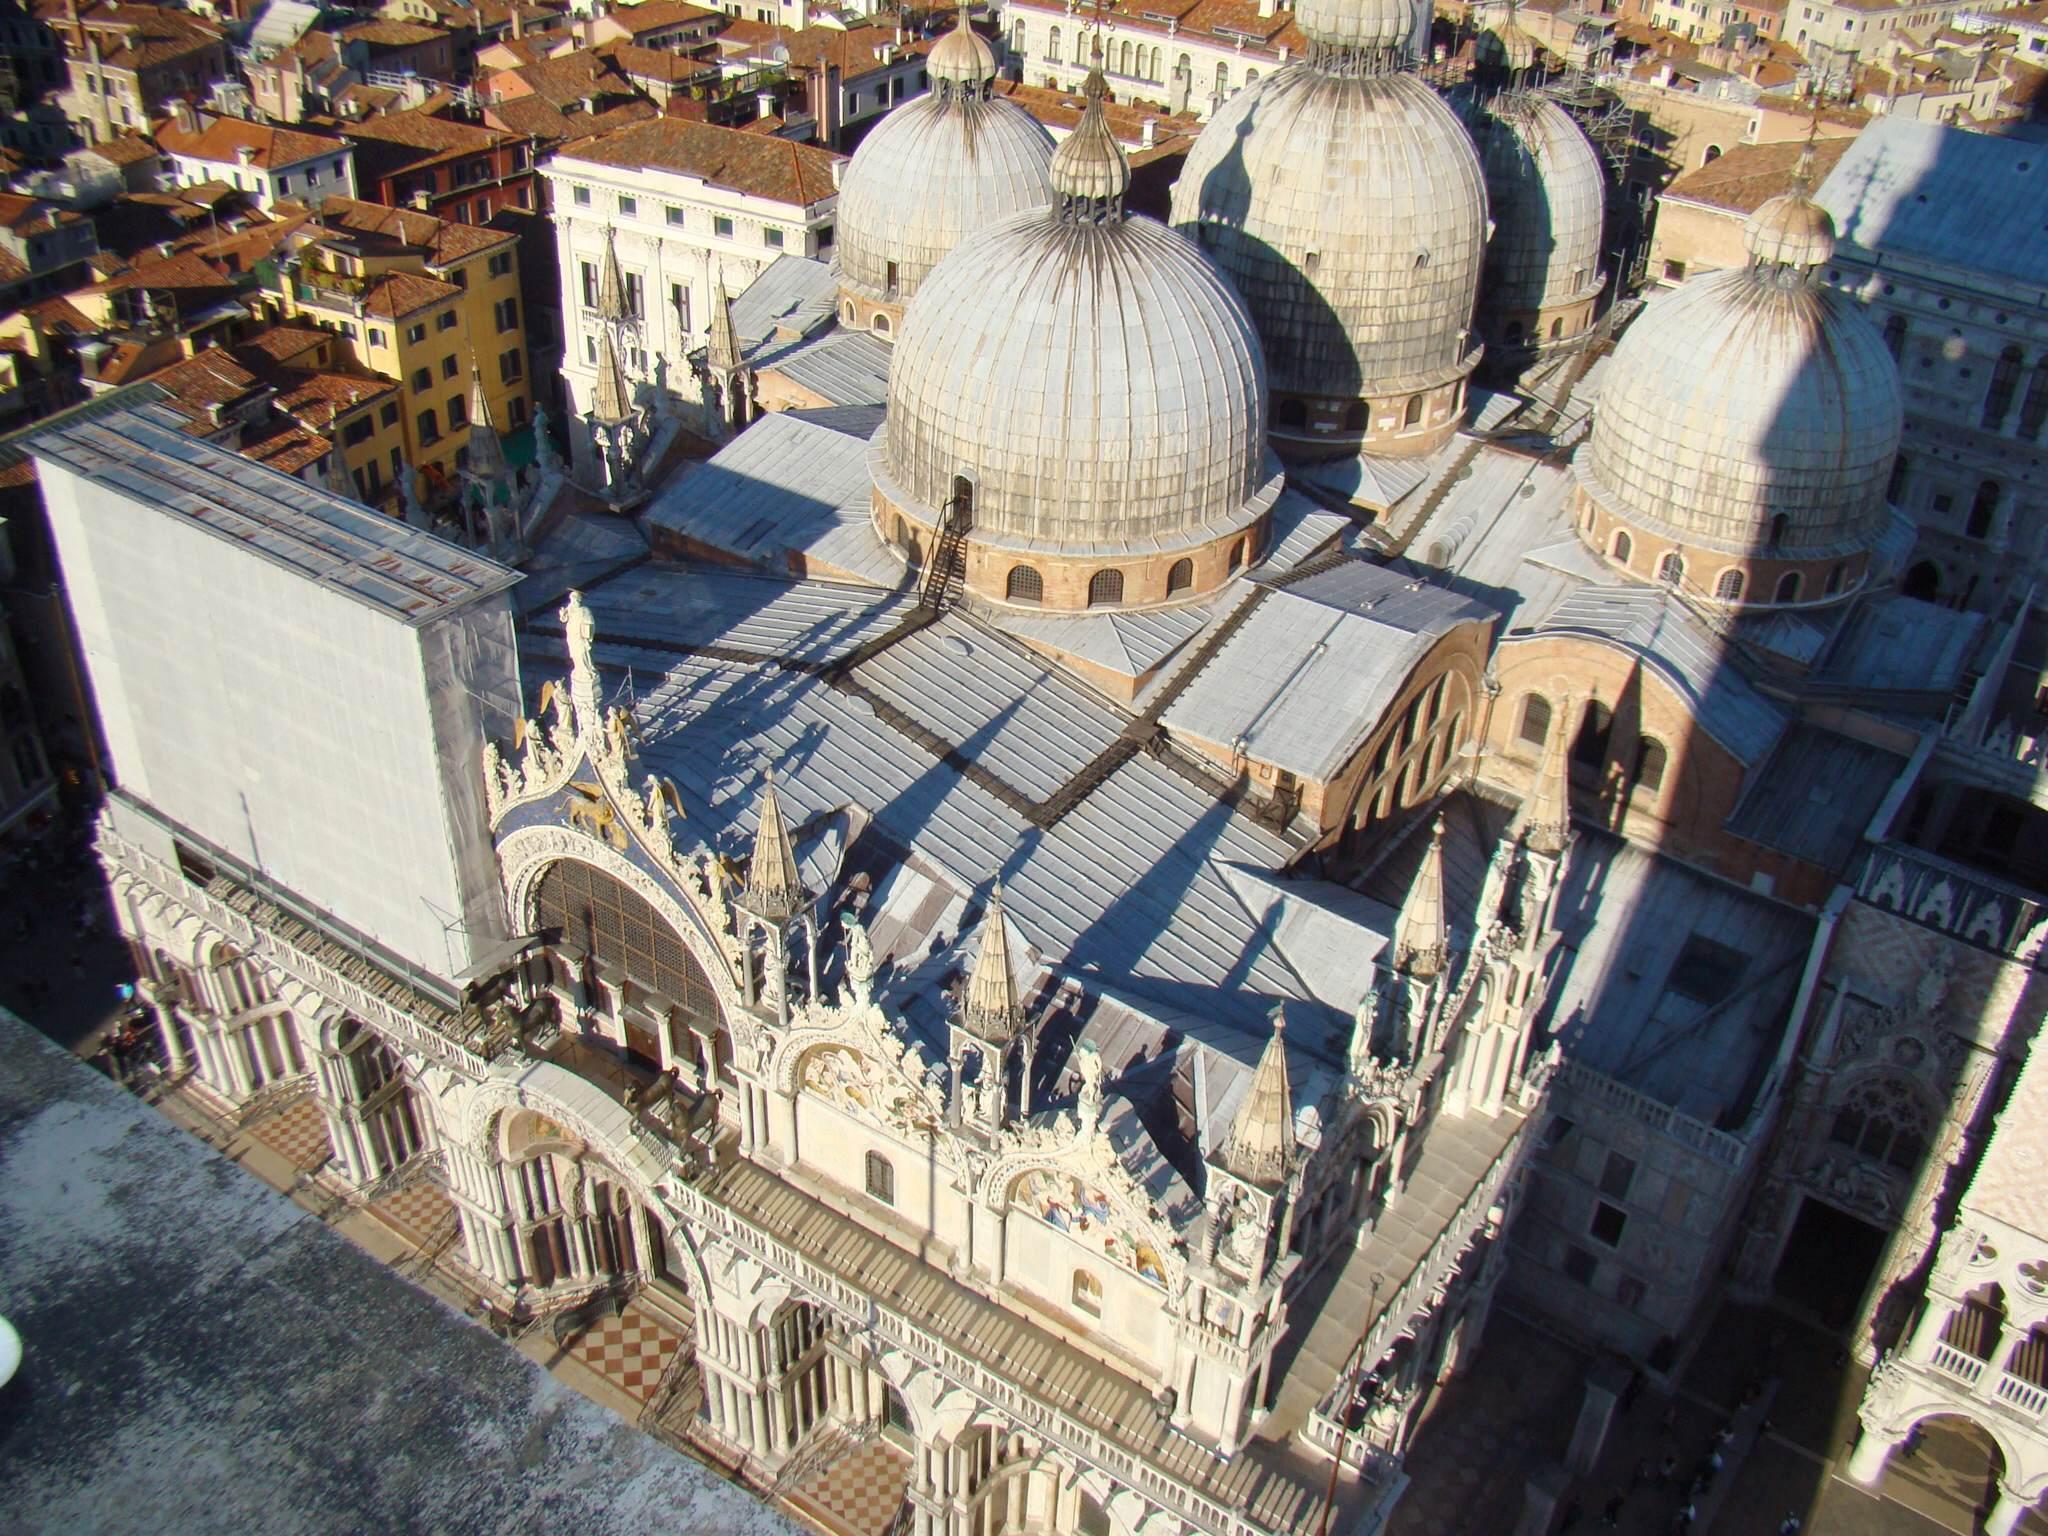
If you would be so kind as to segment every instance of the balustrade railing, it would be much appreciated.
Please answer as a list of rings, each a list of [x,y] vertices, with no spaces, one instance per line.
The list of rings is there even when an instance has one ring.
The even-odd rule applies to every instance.
[[[1932,1367],[1965,1383],[1974,1386],[1982,1375],[1986,1364],[1983,1360],[1943,1342],[1936,1342],[1928,1362]]]
[[[1995,1398],[2028,1417],[2040,1418],[2048,1407],[2048,1389],[2008,1372],[2001,1372],[1994,1391]]]

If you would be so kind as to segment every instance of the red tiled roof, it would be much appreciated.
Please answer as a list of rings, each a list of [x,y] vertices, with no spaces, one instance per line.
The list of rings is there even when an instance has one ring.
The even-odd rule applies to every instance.
[[[1675,178],[1661,195],[1747,215],[1769,199],[1790,190],[1794,173],[1806,145],[1799,140],[1733,147],[1709,163]],[[1845,137],[1820,138],[1813,144],[1816,178],[1825,178],[1853,140]]]
[[[409,273],[392,273],[379,278],[364,296],[364,309],[368,314],[396,320],[424,310],[460,294],[463,290],[455,285],[422,275]]]
[[[578,161],[637,169],[668,169],[696,176],[712,184],[772,201],[806,208],[835,194],[832,166],[840,157],[818,148],[709,124],[659,117],[574,144],[556,157],[555,165],[566,166]]]
[[[343,141],[221,116],[205,122],[197,133],[187,133],[171,119],[158,128],[156,138],[164,151],[209,163],[233,165],[241,163],[240,151],[246,148],[254,151],[253,164],[266,169],[281,169],[347,149]]]

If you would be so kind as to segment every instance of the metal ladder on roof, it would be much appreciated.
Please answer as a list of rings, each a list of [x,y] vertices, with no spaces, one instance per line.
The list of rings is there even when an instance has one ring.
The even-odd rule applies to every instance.
[[[967,505],[957,497],[942,509],[937,539],[927,565],[918,603],[919,609],[938,614],[949,607],[964,580],[965,560],[965,537],[970,520]]]

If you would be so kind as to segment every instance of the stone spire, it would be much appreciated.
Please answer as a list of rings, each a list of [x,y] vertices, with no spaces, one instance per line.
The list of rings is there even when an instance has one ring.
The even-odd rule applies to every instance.
[[[331,437],[325,472],[327,488],[335,495],[353,501],[360,500],[360,494],[346,465],[344,450],[339,430]]]
[[[466,472],[477,480],[488,481],[504,475],[507,469],[502,443],[491,414],[489,404],[480,373],[473,369],[469,411],[470,429],[467,447]]]
[[[1444,820],[1439,815],[1434,824],[1429,848],[1401,909],[1394,940],[1394,968],[1416,978],[1427,980],[1438,975],[1448,960],[1449,940],[1445,908],[1443,861]]]
[[[613,338],[611,327],[607,325],[599,331],[599,350],[592,411],[594,420],[609,426],[615,426],[631,420],[630,389]]]
[[[1002,903],[1000,882],[993,886],[982,926],[979,947],[961,1008],[961,1023],[979,1038],[994,1043],[1004,1042],[1015,1033],[1021,1022],[1021,1009],[1012,967],[1008,926]]]
[[[806,901],[791,840],[770,770],[766,772],[758,823],[742,901],[747,910],[769,921],[784,921],[802,908]]]
[[[1542,761],[1530,794],[1518,814],[1519,831],[1530,851],[1553,856],[1562,854],[1570,838],[1569,771],[1565,741],[1574,715],[1575,701],[1568,693],[1546,736]]]
[[[630,318],[625,299],[625,287],[616,252],[615,231],[608,227],[606,233],[606,247],[601,270],[598,300],[598,316],[607,326],[625,322]]]
[[[1091,68],[1082,88],[1087,105],[1075,130],[1058,146],[1050,166],[1051,181],[1065,216],[1075,221],[1114,222],[1122,218],[1122,200],[1130,181],[1129,163],[1107,124],[1103,104],[1108,94],[1098,33]]]
[[[706,363],[713,372],[726,374],[737,371],[744,361],[732,316],[730,302],[720,273],[714,280]]]
[[[1273,1030],[1257,1064],[1252,1083],[1235,1116],[1224,1151],[1223,1163],[1226,1171],[1253,1184],[1274,1188],[1286,1179],[1295,1153],[1293,1104],[1284,1046],[1284,1014],[1276,1007],[1272,1017]]]

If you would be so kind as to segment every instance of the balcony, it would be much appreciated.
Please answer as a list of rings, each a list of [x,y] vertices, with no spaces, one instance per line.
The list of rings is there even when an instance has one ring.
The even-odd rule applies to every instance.
[[[1928,1363],[1936,1370],[1974,1388],[1984,1372],[1986,1362],[1945,1342],[1936,1342]]]
[[[1993,1392],[1994,1398],[2029,1419],[2039,1420],[2048,1409],[2048,1387],[2037,1385],[2009,1371],[2002,1371]]]

